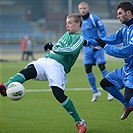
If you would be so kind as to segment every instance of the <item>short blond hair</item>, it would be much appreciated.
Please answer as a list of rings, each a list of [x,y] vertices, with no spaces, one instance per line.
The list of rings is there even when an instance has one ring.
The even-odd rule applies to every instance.
[[[85,2],[81,2],[81,4],[80,2],[78,6],[81,5],[87,5],[89,9],[89,4]]]
[[[82,24],[82,18],[80,14],[78,13],[74,13],[69,15],[68,14],[67,18],[74,18],[74,21],[77,22],[75,23],[80,22],[80,28]]]

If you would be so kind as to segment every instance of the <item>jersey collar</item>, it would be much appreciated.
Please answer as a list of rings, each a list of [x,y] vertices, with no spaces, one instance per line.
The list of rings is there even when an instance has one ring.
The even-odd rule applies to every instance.
[[[133,18],[131,19],[127,22],[126,23],[125,22],[126,26],[130,27],[129,26],[133,24]]]
[[[88,12],[86,15],[82,16],[83,20],[85,20],[89,18],[90,13]]]

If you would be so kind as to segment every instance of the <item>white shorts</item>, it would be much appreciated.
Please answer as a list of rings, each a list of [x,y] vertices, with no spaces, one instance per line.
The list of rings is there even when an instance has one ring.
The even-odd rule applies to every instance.
[[[31,61],[33,62],[29,63],[34,65],[37,72],[37,78],[36,76],[35,80],[45,81],[49,81],[49,86],[57,86],[63,90],[65,90],[65,86],[67,82],[67,79],[66,74],[64,70],[64,66],[63,68],[62,64],[59,63],[55,60],[50,58],[46,58],[42,57],[35,61]]]

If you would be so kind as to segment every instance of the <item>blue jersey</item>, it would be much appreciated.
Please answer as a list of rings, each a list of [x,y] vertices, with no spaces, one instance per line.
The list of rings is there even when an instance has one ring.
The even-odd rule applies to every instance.
[[[87,40],[88,43],[92,43],[94,42],[95,44],[94,40],[98,37],[102,37],[106,36],[106,31],[104,25],[98,16],[92,14],[91,13],[87,19],[82,19],[82,26],[81,28],[82,34],[85,40]],[[92,65],[98,64],[102,64],[106,63],[106,60],[104,56],[104,50],[98,47],[92,48],[93,47],[88,47],[84,46],[83,48],[84,54],[84,62],[85,66],[87,64],[94,64]],[[98,49],[100,50],[95,50],[93,49]]]
[[[102,38],[107,44],[104,48],[106,53],[112,56],[120,58],[124,58],[124,61],[125,63],[123,67],[115,70],[111,73],[106,76],[107,79],[118,87],[118,89],[120,89],[126,86],[129,88],[133,88],[133,25],[132,23],[129,27],[125,25],[126,26],[121,27],[117,32],[109,36]],[[123,47],[119,48],[112,45],[122,44],[121,43],[123,44]]]
[[[92,14],[91,13],[87,19],[82,19],[82,27],[81,28],[82,34],[85,40],[89,40],[94,39],[98,37],[102,37],[101,38],[105,36],[106,36],[106,31],[104,25],[98,16]]]
[[[121,28],[115,33],[110,36],[109,36],[102,38],[108,45],[104,46],[106,47],[104,48],[106,53],[112,56],[120,58],[124,58],[125,63],[124,65],[124,69],[125,73],[132,73],[133,75],[133,24],[129,26],[130,27],[126,26],[126,25]],[[113,45],[120,44],[123,43],[123,47],[122,48],[118,48],[114,46],[111,46]],[[110,45],[111,43],[112,45]]]

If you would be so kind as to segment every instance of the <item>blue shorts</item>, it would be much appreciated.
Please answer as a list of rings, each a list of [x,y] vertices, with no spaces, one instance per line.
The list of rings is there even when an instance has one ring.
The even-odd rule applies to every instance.
[[[104,50],[102,49],[97,49],[93,50],[95,49],[89,47],[88,45],[88,47],[84,46],[83,48],[84,54],[84,58],[83,63],[84,61],[84,65],[89,64],[94,64],[92,65],[101,64],[105,64],[106,62],[106,60],[104,54]]]
[[[123,87],[129,87],[127,88],[133,89],[133,76],[131,72],[131,76],[129,73],[129,75],[125,75],[123,70],[123,66],[122,68],[119,68],[106,75],[105,78],[110,82],[116,86],[118,90],[125,88]]]

